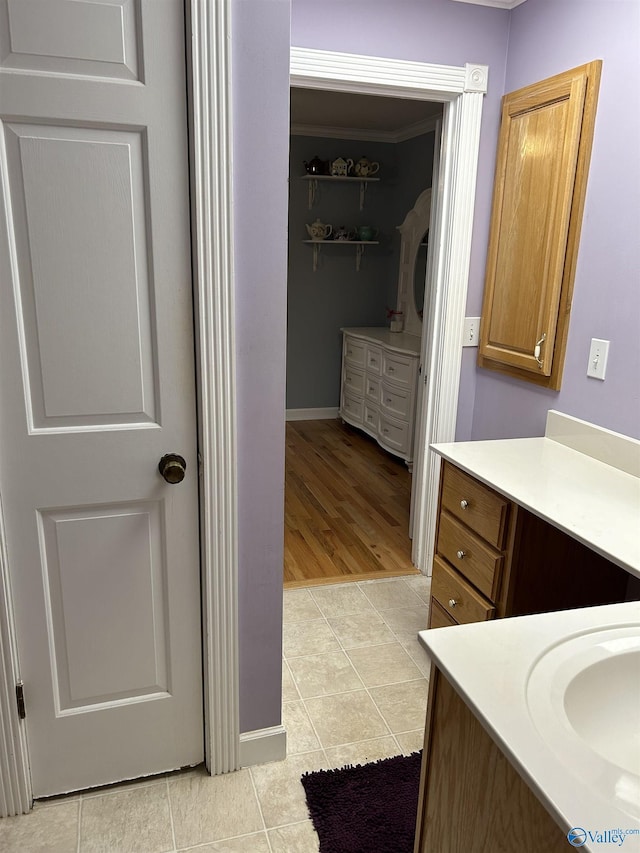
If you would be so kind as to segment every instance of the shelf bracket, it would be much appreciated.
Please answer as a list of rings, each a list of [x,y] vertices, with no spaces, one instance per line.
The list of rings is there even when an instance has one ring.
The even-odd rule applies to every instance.
[[[364,181],[360,181],[360,191],[359,208],[361,212],[364,208],[364,204],[367,187],[367,183]]]
[[[313,247],[313,273],[317,272],[320,249],[320,242],[314,242]]]
[[[356,272],[360,272],[361,260],[365,247],[361,243],[356,246]]]
[[[308,186],[308,209],[311,210],[315,202],[317,194],[318,183],[317,179],[310,179]]]

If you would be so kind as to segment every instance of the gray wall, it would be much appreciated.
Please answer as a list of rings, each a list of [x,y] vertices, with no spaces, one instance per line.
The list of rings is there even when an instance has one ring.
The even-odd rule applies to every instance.
[[[428,133],[402,143],[379,143],[301,136],[291,136],[289,215],[287,374],[287,409],[337,407],[339,402],[342,326],[383,326],[387,324],[386,307],[395,307],[399,246],[397,228],[421,191],[431,185],[434,133]],[[317,156],[326,161],[343,155],[356,161],[363,155],[380,163],[379,181],[368,184],[363,211],[359,211],[359,184],[318,182],[318,198],[312,209],[308,210],[308,182],[300,179],[304,172],[303,162]],[[309,239],[305,226],[319,218],[324,223],[351,228],[367,223],[378,229],[380,245],[366,247],[359,273],[355,266],[355,246],[322,245],[318,271],[312,271],[312,247],[302,241]]]

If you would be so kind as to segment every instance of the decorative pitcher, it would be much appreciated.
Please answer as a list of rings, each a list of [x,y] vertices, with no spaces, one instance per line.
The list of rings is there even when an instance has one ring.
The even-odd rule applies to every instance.
[[[327,239],[332,234],[332,226],[329,224],[324,224],[318,219],[311,224],[306,224],[306,229],[312,241],[319,241]]]

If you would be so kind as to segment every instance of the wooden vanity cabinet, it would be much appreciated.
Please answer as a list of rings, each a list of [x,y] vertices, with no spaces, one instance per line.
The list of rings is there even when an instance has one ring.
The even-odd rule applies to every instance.
[[[522,853],[563,853],[569,848],[566,836],[500,750],[440,671],[433,665],[430,680],[430,690],[421,775],[416,835],[414,853],[509,853],[516,849]]]
[[[625,599],[628,577],[625,571],[447,461],[442,461],[440,495],[436,533],[429,628],[532,613],[619,602]]]

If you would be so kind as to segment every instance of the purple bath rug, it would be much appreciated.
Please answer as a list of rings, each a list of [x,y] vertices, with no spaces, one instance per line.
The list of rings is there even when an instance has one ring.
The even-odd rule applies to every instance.
[[[421,761],[421,751],[408,756],[399,756],[360,766],[306,773],[301,778],[314,827],[320,839],[320,853],[413,853]]]

